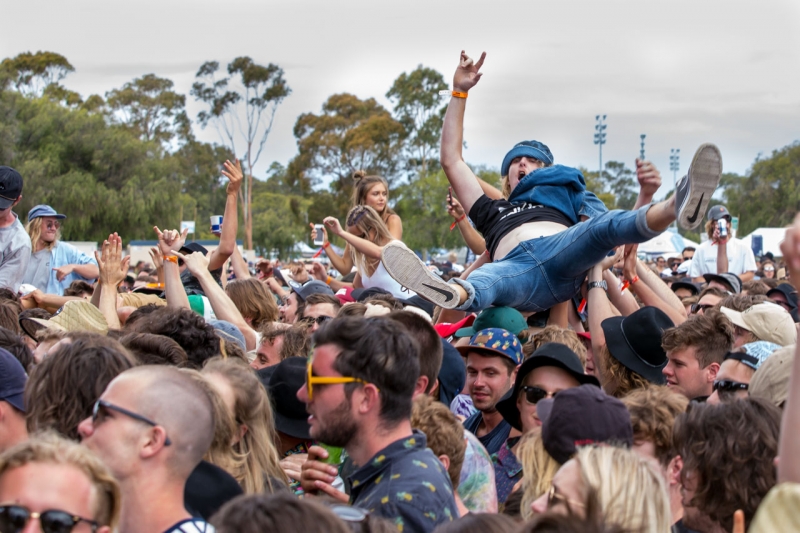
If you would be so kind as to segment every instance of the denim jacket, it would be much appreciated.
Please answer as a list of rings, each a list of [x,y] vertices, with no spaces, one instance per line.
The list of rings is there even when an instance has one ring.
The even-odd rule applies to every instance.
[[[580,220],[580,216],[584,215],[591,218],[608,211],[602,201],[593,193],[587,190],[583,175],[576,169],[560,165],[556,165],[535,170],[526,175],[513,190],[509,198],[509,202],[516,203],[529,202],[557,209],[570,219],[573,224],[577,224]]]

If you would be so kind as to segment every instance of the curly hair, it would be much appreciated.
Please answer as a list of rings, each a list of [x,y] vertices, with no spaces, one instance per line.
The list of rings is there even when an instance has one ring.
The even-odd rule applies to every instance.
[[[750,280],[742,284],[742,290],[747,292],[747,294],[752,296],[761,295],[765,295],[770,291],[770,286],[762,280]]]
[[[93,293],[94,289],[91,284],[85,281],[81,280],[76,280],[71,283],[69,287],[64,290],[64,296],[80,296],[83,294],[87,294],[91,295]]]
[[[691,505],[720,525],[727,531],[731,530],[734,511],[743,509],[747,526],[752,520],[761,501],[776,482],[776,474],[773,461],[777,454],[781,419],[781,411],[763,398],[751,398],[715,405],[700,403],[691,403],[686,413],[677,418],[673,435],[674,445],[684,462],[682,478],[690,471],[695,475],[697,486]]]
[[[200,315],[188,309],[179,309],[164,307],[159,307],[145,316],[136,320],[130,331],[163,335],[176,341],[186,353],[188,357],[186,367],[200,369],[205,361],[220,354],[220,342],[213,327],[204,320]]]
[[[224,290],[245,319],[249,319],[252,327],[257,330],[267,323],[278,320],[279,313],[275,300],[264,283],[254,278],[248,278],[229,281]]]
[[[665,386],[653,385],[649,387],[633,391],[621,399],[630,412],[633,429],[634,441],[645,441],[653,443],[656,457],[665,468],[678,453],[673,440],[673,430],[676,417],[685,412],[689,402],[687,397],[672,391]]]
[[[571,349],[580,359],[581,365],[585,367],[587,354],[586,347],[574,331],[553,325],[549,325],[537,333],[530,337],[528,341],[523,344],[522,349],[525,359],[531,356],[535,350],[544,344],[554,342],[565,345]]]
[[[163,307],[154,303],[150,303],[139,307],[134,310],[128,317],[124,325],[125,329],[132,329],[134,324],[139,320],[143,319],[151,313]]]
[[[466,441],[464,435],[464,429],[458,418],[443,404],[434,400],[429,396],[422,395],[414,400],[411,415],[411,425],[425,434],[427,439],[427,447],[431,449],[437,457],[443,455],[448,456],[450,463],[447,471],[454,491],[458,488],[466,450]]]
[[[24,397],[27,408],[26,422],[29,432],[51,429],[72,440],[79,440],[77,428],[79,423],[91,415],[94,404],[115,377],[134,366],[134,361],[123,346],[117,341],[101,335],[92,333],[70,333],[67,337],[71,341],[60,346],[33,369],[25,388]]]
[[[163,364],[181,367],[185,365],[188,359],[186,352],[181,347],[177,342],[170,338],[164,336],[147,333],[130,333],[123,336],[119,339],[120,343],[132,354],[140,365]]]
[[[732,324],[725,315],[715,309],[707,309],[703,315],[693,315],[680,325],[665,331],[662,337],[662,347],[668,353],[674,351],[694,347],[700,368],[704,368],[714,362],[721,364],[726,353],[732,349],[734,342],[734,329]]]
[[[602,386],[606,393],[617,398],[621,398],[633,391],[650,387],[652,383],[642,376],[626,367],[613,356],[605,344],[599,354],[595,354],[595,361],[600,363],[600,377]]]
[[[281,361],[291,357],[308,357],[312,349],[311,337],[308,327],[303,323],[299,323],[286,329],[283,342],[279,351],[279,356]]]

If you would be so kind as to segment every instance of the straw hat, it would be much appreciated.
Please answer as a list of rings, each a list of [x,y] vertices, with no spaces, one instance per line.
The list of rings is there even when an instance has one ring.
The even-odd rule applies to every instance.
[[[88,301],[80,300],[70,300],[63,306],[48,320],[44,319],[32,318],[26,319],[38,323],[46,328],[69,332],[80,331],[86,331],[106,335],[108,332],[108,324],[100,310]]]

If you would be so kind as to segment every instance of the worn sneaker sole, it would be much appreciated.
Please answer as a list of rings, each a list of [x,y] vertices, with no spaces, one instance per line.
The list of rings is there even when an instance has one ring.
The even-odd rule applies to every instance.
[[[693,229],[700,225],[705,217],[706,210],[719,183],[722,172],[722,160],[720,151],[715,145],[707,143],[700,146],[694,156],[689,169],[688,178],[689,192],[677,215],[678,224],[685,229]]]
[[[453,309],[459,305],[459,294],[456,289],[431,272],[415,253],[399,241],[393,241],[383,247],[382,254],[382,261],[387,271],[397,282],[437,305],[447,309]]]

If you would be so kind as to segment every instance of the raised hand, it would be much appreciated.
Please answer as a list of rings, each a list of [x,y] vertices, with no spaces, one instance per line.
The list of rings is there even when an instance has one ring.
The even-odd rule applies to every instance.
[[[127,275],[130,261],[130,256],[122,257],[122,240],[116,233],[109,235],[108,239],[103,242],[101,253],[95,252],[95,257],[97,261],[99,269],[99,277],[100,281],[104,287],[116,287],[124,280]]]
[[[158,245],[159,249],[163,255],[171,255],[182,247],[185,241],[186,236],[188,233],[188,228],[184,229],[183,234],[177,230],[166,230],[163,232],[156,226],[154,226],[154,230],[157,234],[159,243]]]
[[[325,266],[320,263],[316,262],[312,264],[312,274],[314,278],[323,282],[327,280],[328,275]]]
[[[486,56],[485,52],[482,53],[478,61],[474,62],[462,49],[460,57],[460,62],[453,79],[453,89],[457,91],[467,92],[478,83],[482,75],[479,71],[482,66]]]
[[[623,246],[621,246],[616,248],[613,255],[605,257],[600,263],[602,270],[606,270],[610,268],[618,262],[623,256]]]
[[[243,179],[243,173],[240,160],[236,159],[234,164],[227,159],[223,164],[222,174],[228,178],[229,182],[226,189],[227,194],[237,194],[241,186]]]
[[[204,272],[208,272],[209,259],[200,252],[194,252],[190,254],[183,254],[179,252],[175,252],[176,255],[183,260],[190,272],[196,277],[197,277]]]
[[[637,158],[636,161],[636,166],[637,180],[640,186],[641,192],[643,195],[651,197],[657,192],[661,185],[661,178],[660,173],[656,167],[649,161],[645,160],[644,161]]]
[[[638,244],[630,244],[625,246],[624,255],[623,278],[630,281],[636,277],[636,267],[638,259],[637,254],[638,248]]]
[[[153,263],[154,267],[157,271],[163,269],[163,258],[159,250],[159,248],[155,247],[150,247],[149,254]]]
[[[465,213],[463,207],[460,203],[456,198],[452,196],[452,187],[449,187],[450,191],[448,196],[448,200],[447,211],[450,216],[457,220],[459,220]]]
[[[311,237],[312,241],[316,240],[318,239],[317,230],[315,224],[311,223],[308,224],[311,228]],[[323,236],[323,240],[324,244],[329,242],[327,232],[323,224],[322,230]]]
[[[301,263],[294,263],[290,265],[290,269],[292,273],[293,280],[301,284],[305,283],[310,279],[304,265]]]
[[[795,218],[793,224],[786,230],[785,237],[780,246],[789,276],[792,284],[797,288],[800,283],[800,213]]]
[[[333,233],[337,235],[342,235],[343,231],[342,227],[339,221],[334,217],[327,217],[323,219],[323,224],[329,228]]]

